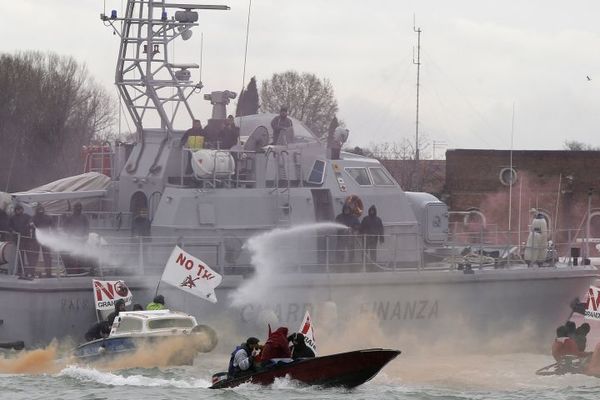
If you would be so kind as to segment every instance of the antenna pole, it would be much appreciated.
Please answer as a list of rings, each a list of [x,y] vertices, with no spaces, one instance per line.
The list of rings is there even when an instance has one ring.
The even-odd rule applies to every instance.
[[[416,19],[413,15],[413,29],[417,34],[418,39],[417,46],[417,57],[415,62],[414,53],[414,47],[413,50],[413,64],[417,65],[416,97],[416,103],[415,146],[415,167],[416,183],[415,188],[418,192],[421,187],[421,179],[419,147],[419,112],[420,90],[420,68],[421,64],[420,59],[420,47],[421,31],[422,33],[421,27],[417,28],[415,21]]]
[[[509,200],[508,204],[509,208],[508,223],[508,231],[511,232],[512,208],[512,188],[514,181],[515,177],[513,173],[513,144],[514,130],[515,108],[515,104],[513,101],[512,116],[511,129],[510,152],[510,169],[509,174],[510,172],[509,193]]]
[[[199,74],[199,79],[200,83],[202,83],[202,79],[203,61],[203,32],[201,33],[200,50],[200,55]]]

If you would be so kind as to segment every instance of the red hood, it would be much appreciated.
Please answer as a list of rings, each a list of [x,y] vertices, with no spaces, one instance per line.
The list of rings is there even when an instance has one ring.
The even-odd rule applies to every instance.
[[[280,327],[271,334],[274,335],[281,335],[286,337],[287,339],[288,332],[288,328],[286,327]]]

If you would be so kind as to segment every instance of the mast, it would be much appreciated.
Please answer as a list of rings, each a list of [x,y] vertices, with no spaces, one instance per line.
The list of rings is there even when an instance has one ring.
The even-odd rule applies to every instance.
[[[102,13],[100,17],[104,24],[112,29],[114,33],[120,37],[120,46],[115,74],[115,83],[139,134],[143,137],[144,130],[150,129],[163,132],[168,138],[174,130],[173,125],[178,112],[183,109],[192,120],[194,117],[188,99],[194,91],[202,88],[202,82],[194,83],[191,79],[191,69],[199,69],[198,64],[174,64],[169,59],[169,44],[179,37],[187,41],[192,35],[192,28],[198,26],[198,10],[229,10],[229,6],[172,3],[165,0],[150,0],[144,1],[128,0],[123,16],[117,15],[117,10],[112,10],[110,15]]]
[[[421,189],[421,173],[420,169],[419,138],[419,117],[420,83],[420,68],[421,64],[420,59],[420,40],[422,31],[420,27],[416,29],[415,18],[413,18],[413,29],[417,34],[418,39],[417,48],[417,57],[415,62],[414,53],[414,47],[413,50],[413,64],[417,65],[416,97],[416,112],[415,135],[415,171],[416,181],[415,190],[418,191]]]

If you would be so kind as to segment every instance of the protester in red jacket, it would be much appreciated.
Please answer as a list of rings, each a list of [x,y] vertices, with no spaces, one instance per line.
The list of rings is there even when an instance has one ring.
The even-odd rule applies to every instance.
[[[558,361],[567,355],[579,356],[582,354],[579,350],[577,344],[574,339],[570,338],[568,335],[567,327],[563,326],[557,328],[557,337],[554,341],[552,347],[552,354],[556,361]]]
[[[262,362],[268,361],[268,360],[276,358],[291,358],[291,353],[288,342],[287,338],[288,334],[288,328],[285,327],[281,327],[273,332],[269,331],[269,336],[261,352],[260,358]]]

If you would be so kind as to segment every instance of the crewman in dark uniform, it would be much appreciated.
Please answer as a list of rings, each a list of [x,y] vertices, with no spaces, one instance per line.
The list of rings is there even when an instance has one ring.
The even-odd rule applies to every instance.
[[[33,237],[32,232],[33,228],[31,216],[24,213],[23,205],[17,204],[14,209],[14,213],[9,220],[9,229],[15,236],[15,243],[20,235],[19,246],[25,276],[32,276],[34,272],[38,254],[35,250],[36,243]]]
[[[288,109],[285,105],[280,108],[280,114],[274,118],[271,122],[271,126],[273,131],[273,139],[272,144],[277,145],[279,141],[279,137],[281,132],[288,129],[292,128],[292,120],[288,116]]]

